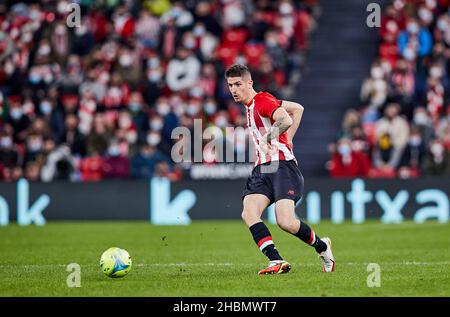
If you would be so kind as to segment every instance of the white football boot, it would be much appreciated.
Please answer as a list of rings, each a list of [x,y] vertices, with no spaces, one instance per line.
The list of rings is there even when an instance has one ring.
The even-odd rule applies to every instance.
[[[327,237],[321,238],[321,240],[327,245],[327,249],[319,254],[319,257],[322,263],[322,268],[323,272],[334,272],[335,268],[335,262],[331,247],[331,239]]]

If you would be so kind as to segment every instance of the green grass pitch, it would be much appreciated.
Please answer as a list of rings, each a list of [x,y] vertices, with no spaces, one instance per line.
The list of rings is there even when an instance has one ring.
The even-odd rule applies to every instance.
[[[294,266],[290,274],[271,276],[258,276],[256,272],[268,263],[254,243],[246,226],[238,221],[194,221],[190,226],[153,226],[146,222],[50,222],[43,227],[20,227],[14,224],[0,229],[0,296],[166,296],[170,297],[201,296],[271,297],[276,296],[300,297],[307,296],[450,296],[450,224],[440,224],[431,221],[420,225],[409,222],[397,225],[387,225],[372,220],[360,225],[348,223],[337,225],[325,222],[312,226],[319,236],[331,236],[336,260],[336,272],[328,274],[322,272],[319,260],[313,249],[275,226],[269,226],[275,242],[282,256]],[[112,245],[127,249],[133,260],[133,267],[128,275],[120,279],[108,278],[102,274],[98,265],[101,253]],[[69,273],[66,269],[69,263],[78,263],[81,267],[81,288],[69,288],[66,281]],[[372,271],[368,271],[368,263],[377,263],[380,267],[381,287],[368,287],[367,280]]]

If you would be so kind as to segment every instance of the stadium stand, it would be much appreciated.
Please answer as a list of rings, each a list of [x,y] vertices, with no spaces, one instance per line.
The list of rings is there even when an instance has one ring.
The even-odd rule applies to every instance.
[[[358,177],[408,178],[428,175],[439,176],[450,176],[450,110],[449,95],[450,21],[449,0],[396,0],[390,2],[383,11],[379,33],[378,55],[370,70],[370,76],[363,81],[360,94],[360,105],[356,108],[348,109],[342,120],[341,128],[334,143],[330,144],[331,159],[327,165],[330,175],[334,177]]]
[[[67,9],[71,1],[3,1],[0,5],[0,181],[13,182],[22,177],[32,181],[50,181],[58,179],[77,181],[95,181],[114,178],[148,178],[154,175],[165,176],[175,180],[182,179],[191,166],[174,164],[170,156],[172,144],[171,131],[179,125],[192,129],[194,119],[203,118],[204,128],[211,126],[223,128],[229,125],[245,126],[246,122],[242,108],[231,100],[223,78],[224,69],[233,63],[247,63],[255,75],[256,88],[270,91],[278,97],[289,95],[298,83],[308,42],[308,35],[313,30],[319,8],[315,0],[252,1],[247,0],[196,1],[138,0],[120,1],[80,0],[81,22],[78,27],[68,27],[66,22],[71,11]],[[214,163],[214,153],[204,153],[205,163]],[[239,142],[246,142],[244,137]]]

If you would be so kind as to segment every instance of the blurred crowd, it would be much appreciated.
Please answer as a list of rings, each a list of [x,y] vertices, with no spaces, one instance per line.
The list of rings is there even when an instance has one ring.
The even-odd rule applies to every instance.
[[[449,85],[450,65],[450,0],[394,0],[383,10],[379,35],[378,55],[371,68],[370,75],[363,83],[361,89],[361,103],[359,108],[348,110],[343,117],[341,130],[335,143],[331,144],[329,149],[332,155],[328,167],[333,177],[392,177],[409,178],[428,175],[433,176],[450,176],[450,89]]]
[[[314,29],[318,8],[315,0],[261,0],[170,1],[166,0],[68,0],[14,1],[8,0],[0,2],[0,181],[15,181],[23,177],[31,181],[49,181],[62,179],[76,181],[94,181],[113,178],[147,178],[161,175],[176,181],[182,178],[189,165],[176,165],[171,158],[172,140],[171,133],[176,126],[183,126],[192,129],[194,119],[202,119],[203,127],[246,126],[242,107],[231,100],[223,75],[225,68],[234,63],[245,63],[251,68],[257,90],[266,90],[279,97],[292,91],[301,76],[303,57],[308,45],[308,34]],[[72,26],[78,22],[70,3],[77,3],[81,9],[80,24]],[[235,152],[245,148],[246,136],[237,137]],[[214,153],[203,153],[205,163],[215,163]],[[441,43],[439,48],[445,52],[445,43]]]

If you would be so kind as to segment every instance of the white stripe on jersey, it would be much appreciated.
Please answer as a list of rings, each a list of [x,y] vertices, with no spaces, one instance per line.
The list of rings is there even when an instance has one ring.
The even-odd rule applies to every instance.
[[[252,136],[260,163],[266,163],[266,157],[264,153],[259,146],[259,141],[262,137],[262,136],[256,125],[254,118],[254,114],[255,100],[253,100],[251,105],[248,110],[249,112],[250,122],[249,126],[250,132]]]
[[[289,150],[285,144],[281,143],[276,139],[272,139],[271,142],[272,144],[282,151],[285,157],[285,160],[291,160],[295,159],[295,157],[291,151]],[[269,118],[263,117],[262,117],[258,114],[264,126],[266,131],[269,131],[271,126],[271,122]],[[271,156],[271,160],[274,161],[279,160],[279,151],[278,151]]]

